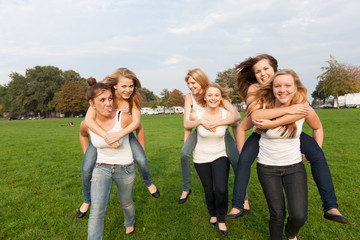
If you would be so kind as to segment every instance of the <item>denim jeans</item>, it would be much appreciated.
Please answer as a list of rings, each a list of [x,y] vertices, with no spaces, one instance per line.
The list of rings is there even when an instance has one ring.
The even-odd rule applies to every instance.
[[[323,202],[323,208],[325,212],[332,208],[338,208],[337,200],[329,168],[326,159],[322,150],[313,138],[302,132],[300,136],[300,149],[301,151],[311,163],[311,171]],[[253,132],[246,141],[239,158],[238,167],[235,174],[235,179],[233,193],[232,208],[243,209],[243,204],[245,197],[245,190],[248,184],[251,170],[251,166],[258,154],[259,150],[259,142],[261,135]]]
[[[285,166],[269,166],[258,163],[257,168],[258,177],[262,187],[268,206],[270,214],[269,226],[270,234],[272,240],[283,240],[283,235],[284,223],[286,215],[285,202],[283,191],[284,188],[287,203],[288,215],[285,231],[287,238],[294,238],[298,233],[300,229],[305,223],[307,219],[308,198],[307,183],[307,177],[305,168],[302,162],[296,164]]]
[[[97,156],[97,149],[93,146],[91,142],[90,142],[88,147],[85,153],[83,158],[81,171],[82,173],[83,193],[84,203],[90,203],[91,201],[90,188],[91,190],[91,182],[92,172],[94,168],[96,162]]]
[[[128,165],[114,166],[102,165],[96,164],[92,174],[91,195],[91,208],[88,226],[88,239],[102,239],[104,228],[104,219],[111,190],[114,181],[116,183],[118,196],[124,215],[124,224],[125,228],[132,226],[135,222],[135,206],[132,197],[136,174],[136,168],[133,163]]]
[[[82,173],[83,193],[84,203],[90,203],[90,194],[91,178],[92,174],[97,158],[97,151],[90,141],[90,143],[88,147],[83,158],[82,167]],[[148,187],[152,184],[152,180],[149,168],[149,164],[146,157],[145,153],[142,147],[133,133],[129,133],[129,140],[135,162],[137,164],[140,176],[144,185]]]
[[[208,210],[211,217],[217,217],[217,221],[221,223],[225,223],[225,216],[227,212],[228,206],[228,182],[229,170],[230,166],[229,161],[227,157],[221,157],[210,163],[202,163],[200,164],[194,163],[195,168],[199,176],[203,186],[205,194],[205,198]]]
[[[189,191],[190,187],[191,179],[190,174],[191,170],[190,166],[191,162],[191,154],[192,156],[194,150],[197,143],[197,130],[194,130],[187,139],[184,144],[181,150],[180,155],[182,174],[182,181],[183,191]],[[239,158],[239,154],[236,143],[235,142],[230,132],[227,130],[225,135],[225,139],[226,151],[228,157],[233,168],[234,172],[237,167]]]

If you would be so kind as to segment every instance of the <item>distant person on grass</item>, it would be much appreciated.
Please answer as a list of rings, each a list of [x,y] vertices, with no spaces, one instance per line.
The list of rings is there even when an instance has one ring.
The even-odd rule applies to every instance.
[[[347,223],[348,221],[339,211],[333,183],[327,162],[321,147],[315,139],[303,132],[300,134],[300,150],[303,155],[311,164],[311,171],[318,188],[323,204],[325,218],[334,221],[342,223]],[[236,170],[233,192],[232,208],[230,212],[227,216],[228,220],[242,216],[244,208],[243,203],[246,193],[246,188],[249,182],[251,166],[259,152],[259,143],[260,135],[254,131],[245,142],[245,132],[254,125],[248,117],[243,120],[238,128],[237,142],[244,146],[240,150],[240,154],[237,171]],[[262,54],[253,58],[250,57],[236,66],[238,87],[240,95],[248,103],[249,101],[248,96],[255,93],[260,87],[268,82],[274,75],[277,71],[278,65],[277,60],[273,57],[267,54]],[[277,108],[269,110],[264,110],[264,112],[260,117],[263,119],[276,119],[279,125],[284,125],[297,121],[302,114],[312,111],[307,102],[301,104],[297,104],[282,108]],[[323,130],[321,126],[320,133],[313,131],[313,135],[320,134],[323,136]]]
[[[197,143],[193,153],[193,159],[195,168],[199,176],[204,189],[206,202],[210,217],[209,222],[211,225],[218,226],[219,232],[221,236],[226,236],[228,232],[225,222],[225,217],[228,207],[228,180],[230,164],[226,151],[225,140],[225,136],[227,129],[226,125],[219,126],[211,130],[206,129],[202,124],[197,127]],[[206,87],[203,99],[198,99],[198,102],[202,107],[195,110],[190,114],[190,120],[201,121],[203,118],[213,122],[227,118],[229,114],[223,106],[224,101],[230,101],[227,95],[229,90],[225,90],[215,83],[211,83]]]
[[[104,131],[95,120],[96,116],[96,110],[89,108],[85,118],[86,125],[94,132],[98,135],[104,138],[107,144],[112,147],[115,147],[118,140],[125,135],[129,134],[131,149],[143,183],[154,198],[158,198],[160,193],[156,186],[152,182],[152,178],[149,168],[149,164],[144,151],[145,147],[145,133],[140,121],[141,116],[140,111],[140,95],[137,89],[142,87],[135,73],[126,68],[119,68],[112,74],[104,78],[102,82],[110,87],[114,93],[114,108],[131,114],[133,120],[131,124],[120,131],[111,133]],[[85,216],[90,205],[90,182],[92,171],[94,167],[96,159],[96,150],[90,142],[90,144],[84,156],[82,166],[83,195],[84,201],[77,213],[78,218]],[[134,136],[133,131],[136,131],[138,139]]]
[[[93,146],[97,149],[97,154],[96,165],[92,173],[91,186],[91,208],[88,226],[88,240],[98,239],[102,239],[104,228],[104,218],[113,182],[115,182],[117,187],[118,196],[124,215],[125,234],[130,234],[134,233],[135,213],[135,206],[132,197],[136,174],[136,168],[134,162],[133,156],[129,141],[129,135],[125,135],[116,142],[116,148],[109,146],[102,137],[89,130]],[[95,120],[102,129],[107,132],[118,132],[130,125],[132,121],[131,114],[119,110],[113,111],[113,95],[111,87],[101,83],[95,83],[87,90],[87,98],[92,109],[96,112],[96,116]],[[83,132],[87,129],[81,129]]]
[[[191,180],[190,175],[191,169],[190,171],[191,156],[197,143],[197,134],[196,129],[192,134],[191,132],[192,128],[196,128],[200,125],[211,131],[215,131],[216,127],[221,126],[229,125],[233,124],[233,129],[236,129],[238,122],[241,118],[237,111],[226,98],[222,102],[225,109],[229,112],[228,116],[224,119],[218,118],[220,119],[210,120],[205,117],[200,120],[192,121],[190,119],[191,112],[199,110],[203,107],[198,104],[203,101],[203,99],[206,87],[209,85],[209,80],[205,73],[199,68],[188,70],[185,80],[189,89],[190,89],[191,93],[187,94],[185,98],[184,117],[184,145],[180,152],[182,175],[182,185],[183,191],[178,203],[181,204],[185,203],[191,192],[190,185]],[[236,145],[229,131],[226,131],[225,138],[226,148],[226,152],[235,172],[237,165],[239,153]],[[245,208],[249,210],[249,206],[247,198],[245,198]]]

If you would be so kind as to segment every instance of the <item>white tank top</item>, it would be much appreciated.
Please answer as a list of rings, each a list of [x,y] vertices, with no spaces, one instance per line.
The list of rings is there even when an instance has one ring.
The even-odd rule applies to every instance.
[[[129,141],[129,136],[127,135],[123,137],[119,140],[120,147],[115,149],[110,147],[103,138],[93,132],[89,128],[89,133],[91,137],[92,144],[97,148],[97,163],[115,164],[126,165],[133,163],[133,157],[132,152]],[[118,132],[122,130],[121,125],[121,118],[122,112],[117,111],[115,123],[113,127],[109,132]]]
[[[220,126],[216,127],[216,132],[212,132],[208,130],[201,125],[197,129],[197,143],[193,153],[193,159],[194,163],[207,163],[212,162],[221,157],[227,157],[225,145],[225,135],[227,126]],[[204,109],[202,108],[196,112],[199,119],[201,119],[204,111]],[[226,118],[227,111],[223,107],[222,112],[222,119]]]
[[[276,166],[285,166],[295,164],[301,162],[302,160],[300,149],[300,136],[302,129],[304,118],[296,121],[297,130],[296,134],[294,138],[290,138],[286,136],[280,136],[283,130],[279,127],[272,129],[267,130],[267,132],[262,134],[259,143],[260,148],[257,162],[265,165]]]
[[[198,105],[193,95],[192,94],[191,92],[192,102],[192,107],[191,111],[194,111],[204,109],[199,105]]]

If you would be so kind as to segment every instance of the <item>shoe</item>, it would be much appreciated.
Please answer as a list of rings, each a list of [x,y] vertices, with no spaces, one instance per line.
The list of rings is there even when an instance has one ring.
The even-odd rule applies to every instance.
[[[190,189],[186,197],[184,198],[180,198],[178,202],[178,204],[182,204],[186,202],[188,198],[191,193],[191,189]]]
[[[135,231],[135,226],[133,230],[134,231],[132,231],[128,233],[127,234],[125,229],[125,235],[130,235],[134,233]]]
[[[160,193],[158,189],[159,188],[157,188],[155,193],[150,194],[155,198],[159,198],[160,197]]]
[[[240,209],[240,212],[236,214],[228,214],[225,216],[225,220],[234,220],[238,218],[243,216],[244,214],[244,209]]]
[[[217,220],[216,222],[210,222],[210,218],[209,220],[209,224],[213,226],[217,226],[218,224]]]
[[[219,228],[219,234],[222,236],[227,236],[228,232],[228,230],[220,230]]]
[[[324,218],[326,218],[326,219],[341,223],[346,224],[348,223],[348,219],[345,217],[341,215],[331,214],[327,212],[324,213]]]
[[[243,209],[244,216],[246,214],[247,216],[250,212],[250,209]]]
[[[79,209],[76,215],[77,218],[83,218],[87,213],[87,211],[83,212],[79,211],[81,210]]]

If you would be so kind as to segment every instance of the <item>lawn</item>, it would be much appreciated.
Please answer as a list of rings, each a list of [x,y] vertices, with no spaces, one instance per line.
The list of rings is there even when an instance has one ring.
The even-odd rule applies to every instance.
[[[75,215],[82,202],[81,166],[82,154],[78,139],[79,125],[82,119],[45,119],[37,121],[27,120],[16,121],[0,120],[0,132],[1,136],[0,153],[1,174],[0,181],[0,239],[86,239],[87,231],[88,215],[82,219],[77,219]],[[217,230],[209,224],[202,186],[193,166],[192,169],[192,194],[184,205],[176,204],[182,191],[181,185],[180,152],[183,142],[182,115],[162,115],[160,116],[143,116],[142,121],[146,134],[146,153],[149,160],[153,181],[161,191],[161,196],[157,199],[153,198],[142,184],[138,173],[134,191],[134,200],[136,208],[136,234],[125,237],[129,239],[216,239],[221,238]],[[340,210],[349,220],[349,224],[344,225],[323,219],[322,204],[319,194],[311,174],[309,164],[305,163],[308,174],[309,203],[308,220],[298,236],[299,239],[360,239],[360,204],[360,182],[359,178],[360,160],[360,109],[321,110],[317,112],[323,124],[325,135],[323,148],[331,170]],[[227,223],[229,231],[228,239],[269,239],[268,222],[269,215],[265,199],[258,181],[254,164],[248,190],[251,209],[250,215]],[[116,188],[114,184],[105,219],[104,239],[124,239],[123,214],[116,195]],[[234,175],[231,169],[229,181],[229,209],[231,206],[231,198]],[[73,120],[75,126],[70,127],[62,126]],[[304,132],[311,132],[306,125]]]

